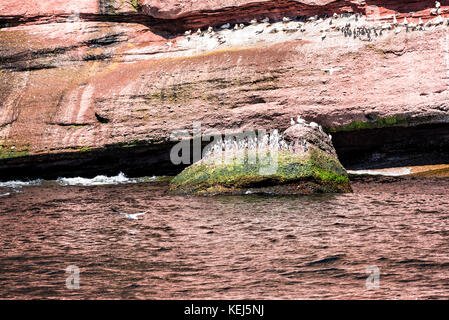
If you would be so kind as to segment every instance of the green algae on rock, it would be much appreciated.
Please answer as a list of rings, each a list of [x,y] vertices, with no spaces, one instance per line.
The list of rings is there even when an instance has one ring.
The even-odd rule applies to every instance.
[[[291,127],[285,132],[279,145],[273,149],[273,144],[260,148],[251,148],[233,149],[218,155],[209,155],[184,170],[171,181],[170,190],[171,194],[182,194],[205,195],[257,193],[284,194],[337,193],[352,192],[347,173],[339,161],[331,142],[330,138],[317,127],[296,125]]]

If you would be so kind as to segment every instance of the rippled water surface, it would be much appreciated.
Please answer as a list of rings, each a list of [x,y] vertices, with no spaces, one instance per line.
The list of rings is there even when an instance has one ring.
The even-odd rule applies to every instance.
[[[369,298],[410,299],[449,298],[449,179],[374,178],[358,178],[353,184],[355,194],[293,197],[280,197],[255,195],[212,197],[175,197],[166,195],[167,182],[153,182],[98,186],[61,185],[56,183],[46,183],[28,186],[0,186],[0,298],[12,299],[21,298],[162,299],[244,299],[365,299]],[[66,268],[71,265],[80,267],[80,290],[66,289]],[[374,265],[380,269],[380,289],[366,289],[366,267]],[[111,208],[130,213],[149,211],[139,220],[132,220],[112,212]]]

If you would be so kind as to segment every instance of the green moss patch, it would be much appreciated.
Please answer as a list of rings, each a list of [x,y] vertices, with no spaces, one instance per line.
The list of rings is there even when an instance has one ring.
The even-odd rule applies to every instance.
[[[345,170],[337,159],[325,153],[314,146],[308,154],[296,154],[283,151],[272,155],[268,153],[261,157],[257,157],[257,161],[250,161],[248,153],[243,157],[238,157],[227,163],[208,161],[204,161],[194,164],[186,169],[172,180],[170,187],[171,192],[181,194],[199,194],[238,193],[250,188],[262,189],[280,185],[293,185],[303,182],[311,182],[322,187],[323,192],[326,192],[326,185],[333,186],[329,192],[336,190],[335,185],[343,185],[342,190],[348,191],[349,179]],[[277,162],[272,172],[264,173],[272,164]]]
[[[402,127],[410,125],[408,121],[404,116],[399,115],[395,116],[383,118],[378,118],[372,121],[355,121],[343,126],[330,127],[326,129],[330,132],[335,132],[356,131],[370,129],[392,127],[397,127],[401,126]]]

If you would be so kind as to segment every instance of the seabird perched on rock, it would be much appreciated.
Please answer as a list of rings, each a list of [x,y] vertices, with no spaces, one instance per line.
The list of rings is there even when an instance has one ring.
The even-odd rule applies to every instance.
[[[207,32],[208,33],[212,33],[213,32],[213,28],[210,26],[209,25]]]
[[[435,1],[435,8],[439,9],[441,5],[439,1]]]
[[[237,30],[239,29],[239,28],[238,24],[235,24],[234,28],[232,29]]]
[[[198,29],[196,33],[198,34],[196,35],[202,36],[202,32],[201,29]]]
[[[260,21],[264,23],[269,23],[270,21],[271,20],[267,17],[262,20]]]
[[[334,13],[333,16],[334,19],[337,19],[338,18],[338,14],[336,13]]]
[[[291,18],[287,17],[283,17],[282,21],[285,23],[292,21],[291,20]]]
[[[404,19],[404,20],[402,24],[404,26],[408,26],[408,22],[405,16]]]
[[[297,117],[297,123],[300,124],[304,124],[306,121],[304,119],[303,120],[299,114]]]
[[[418,24],[419,26],[423,26],[424,24],[422,20],[422,18],[419,18]]]
[[[394,15],[393,18],[393,25],[396,26],[398,25],[397,18],[396,20],[396,15]]]
[[[190,30],[189,30],[185,32],[186,37],[187,36],[191,35],[192,31]]]
[[[311,21],[312,22],[317,20],[318,18],[318,16],[316,15],[311,17],[310,18],[309,16],[308,21]]]
[[[243,24],[239,24],[239,28],[241,29],[244,29],[245,27],[245,25]]]
[[[259,22],[255,19],[254,19],[250,21],[251,22],[249,23],[254,25],[258,23]]]
[[[296,124],[293,118],[291,118],[291,123],[290,121],[291,126],[294,126]]]
[[[230,28],[230,24],[228,23],[227,23],[223,25],[219,28],[224,29],[229,29]]]
[[[226,41],[224,37],[222,36],[218,36],[218,41],[220,44],[224,44]]]
[[[317,128],[319,128],[319,125],[317,123],[313,122],[311,122],[310,125],[310,127]]]

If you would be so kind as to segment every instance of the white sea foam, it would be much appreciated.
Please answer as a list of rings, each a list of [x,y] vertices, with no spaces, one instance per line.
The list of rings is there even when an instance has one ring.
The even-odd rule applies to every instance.
[[[64,186],[87,186],[110,185],[121,184],[136,183],[140,180],[126,177],[124,173],[120,173],[119,175],[111,177],[100,175],[90,179],[88,178],[77,177],[75,178],[60,178],[55,181]]]
[[[26,186],[40,185],[42,184],[42,180],[41,179],[37,179],[37,180],[24,181],[14,180],[15,181],[0,182],[0,187],[15,188],[20,188]]]

